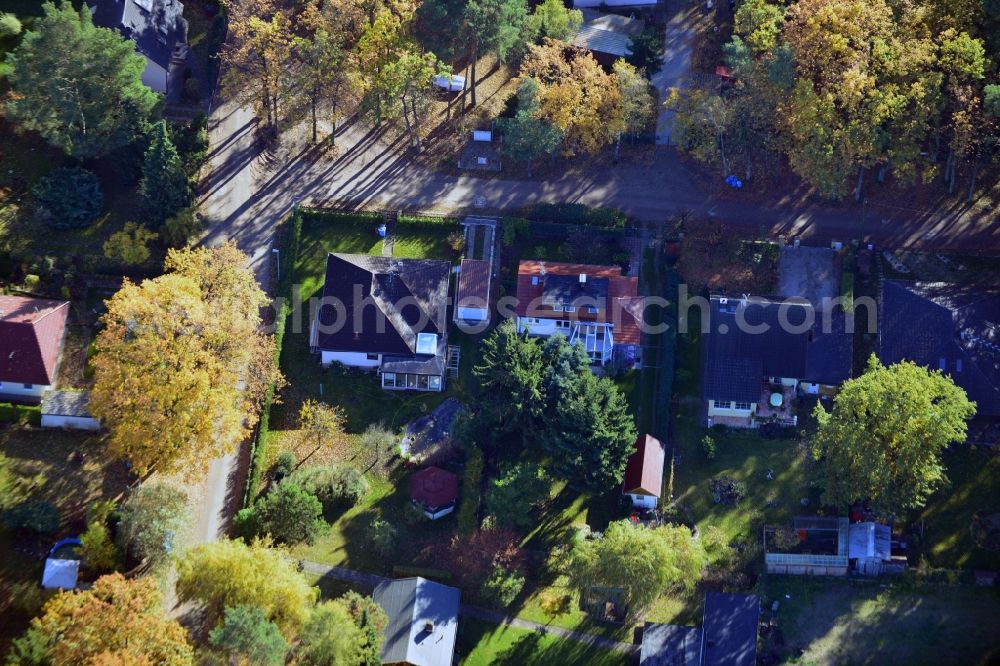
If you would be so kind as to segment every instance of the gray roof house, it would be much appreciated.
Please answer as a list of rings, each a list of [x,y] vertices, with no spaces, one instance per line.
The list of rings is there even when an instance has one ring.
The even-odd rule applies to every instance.
[[[643,21],[622,16],[588,9],[582,9],[583,21],[579,30],[571,39],[572,45],[591,51],[602,65],[610,67],[615,60],[632,55],[631,40],[642,33],[644,25]]]
[[[323,365],[338,362],[348,366],[376,370],[380,373],[382,388],[394,390],[443,391],[446,374],[448,324],[447,320],[448,290],[451,266],[449,262],[437,260],[403,259],[377,256],[331,253],[328,258],[321,303],[311,327],[310,346],[318,354]]]
[[[385,612],[388,618],[381,658],[384,664],[409,664],[415,666],[449,666],[453,661],[457,633],[460,596],[458,589],[430,581],[420,577],[383,581],[374,590],[373,599]]]
[[[146,58],[147,66],[142,75],[142,82],[156,92],[169,95],[173,91],[179,92],[184,62],[187,56],[187,39],[188,23],[183,17],[184,5],[177,0],[88,0],[87,4],[92,12],[95,25],[116,30],[135,43],[137,52]]]
[[[760,610],[758,595],[740,594],[706,593],[702,628],[652,623],[647,623],[643,629],[639,665],[644,666],[753,666],[756,662],[756,645]]]
[[[932,370],[941,370],[968,394],[969,399],[976,402],[978,417],[1000,417],[1000,292],[963,284],[883,280],[879,316],[878,357],[887,366],[907,359]]]
[[[765,384],[808,385],[811,392],[820,392],[821,387],[837,386],[851,376],[853,357],[853,338],[847,315],[840,309],[824,312],[805,302],[780,303],[758,298],[732,298],[713,296],[710,301],[708,330],[704,335],[703,390],[705,400],[710,401],[710,417],[713,405],[738,404],[749,417],[755,405],[759,405],[757,416],[771,409],[763,398],[771,391]]]

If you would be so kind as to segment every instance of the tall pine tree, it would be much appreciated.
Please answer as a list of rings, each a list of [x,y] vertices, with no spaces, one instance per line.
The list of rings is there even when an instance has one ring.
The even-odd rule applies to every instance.
[[[177,152],[168,134],[165,122],[161,121],[154,127],[152,140],[146,152],[143,169],[142,190],[144,210],[150,221],[157,225],[162,224],[165,220],[190,204],[192,196],[188,180]]]

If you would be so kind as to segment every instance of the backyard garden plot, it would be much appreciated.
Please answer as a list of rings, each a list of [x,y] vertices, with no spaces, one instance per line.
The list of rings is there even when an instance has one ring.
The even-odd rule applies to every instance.
[[[963,585],[917,584],[908,579],[886,582],[841,580],[786,576],[769,576],[762,589],[766,608],[775,600],[779,605],[777,619],[783,645],[765,648],[777,659],[786,659],[805,664],[994,664],[1000,655],[1000,598],[994,590]]]

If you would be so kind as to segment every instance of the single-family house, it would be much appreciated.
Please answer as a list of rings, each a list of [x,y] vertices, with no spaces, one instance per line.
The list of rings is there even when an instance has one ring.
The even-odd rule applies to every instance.
[[[430,466],[414,473],[410,480],[410,495],[412,504],[429,519],[435,520],[449,514],[454,511],[458,493],[458,480],[456,475],[434,466]]]
[[[638,365],[641,361],[641,326],[645,305],[644,297],[638,295],[638,277],[624,276],[620,267],[526,260],[520,262],[518,271],[516,315],[518,331],[545,338],[560,332],[572,342],[581,341],[594,365],[604,366],[613,362],[617,365]]]
[[[630,499],[634,507],[642,509],[655,509],[661,496],[665,456],[664,443],[648,434],[638,436],[633,453],[629,457],[623,477],[622,490],[623,494]]]
[[[187,40],[188,22],[183,18],[184,5],[178,0],[87,0],[95,25],[116,30],[135,43],[137,52],[146,58],[146,66],[141,77],[143,83],[155,92],[168,95],[181,83],[184,65],[188,52]]]
[[[0,295],[0,400],[38,404],[46,391],[55,385],[62,349],[70,302],[46,299]]]
[[[405,664],[415,666],[448,666],[453,663],[457,633],[460,596],[460,590],[418,577],[385,581],[378,584],[373,591],[373,600],[387,614],[388,622],[384,633],[385,639],[380,658],[383,664]]]
[[[464,258],[460,263],[453,309],[453,318],[456,323],[474,325],[481,325],[490,321],[490,292],[491,264],[488,260]]]
[[[642,21],[619,15],[601,12],[593,9],[582,9],[583,21],[578,31],[571,39],[571,45],[589,50],[598,62],[606,68],[610,69],[616,60],[629,57],[632,53],[631,47],[632,39],[641,35],[644,25]]]
[[[776,303],[765,299],[712,296],[709,305],[708,327],[704,337],[703,388],[709,425],[720,423],[735,427],[756,427],[761,419],[768,418],[790,424],[796,422],[790,404],[798,391],[811,394],[832,394],[840,384],[851,376],[853,357],[853,320],[840,308],[823,311],[804,301]]]
[[[100,430],[100,422],[89,412],[89,392],[80,390],[55,390],[46,392],[42,398],[40,426],[46,428],[57,428],[83,430]]]
[[[639,666],[753,666],[756,662],[756,648],[760,609],[759,596],[749,594],[728,594],[711,592],[706,594],[701,628],[647,622],[643,629]]]
[[[969,399],[976,402],[977,419],[1000,420],[1000,291],[968,284],[883,280],[879,312],[878,357],[885,366],[908,360],[932,370],[939,370],[946,374],[967,393]]]
[[[310,346],[324,366],[336,362],[351,367],[378,371],[383,389],[396,390],[442,391],[445,385],[447,353],[447,305],[450,265],[447,261],[330,253],[328,258],[322,297],[311,325]]]

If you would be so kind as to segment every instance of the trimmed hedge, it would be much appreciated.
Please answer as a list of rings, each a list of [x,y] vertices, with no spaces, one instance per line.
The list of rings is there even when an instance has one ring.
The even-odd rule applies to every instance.
[[[539,203],[528,207],[524,212],[524,217],[538,221],[582,225],[589,225],[610,228],[625,228],[627,221],[627,217],[620,209],[603,207],[591,207],[577,203]]]
[[[8,403],[2,403],[0,406],[0,422],[39,426],[41,418],[41,413],[40,406],[19,405]]]
[[[484,456],[482,450],[472,442],[466,445],[466,458],[462,484],[462,494],[457,511],[457,529],[459,534],[466,535],[475,533],[478,529],[478,515],[481,499],[482,476],[484,467]]]
[[[316,208],[304,208],[301,213],[311,219],[352,224],[378,225],[385,221],[385,213],[378,211],[362,211]],[[425,227],[450,226],[458,226],[459,218],[424,213],[416,214],[400,213],[397,220],[397,226]]]
[[[283,245],[284,252],[280,253],[279,266],[280,278],[276,292],[278,296],[287,295],[276,314],[274,337],[275,343],[274,359],[275,366],[279,366],[284,333],[290,312],[289,300],[294,279],[294,268],[300,245],[302,222],[302,214],[295,210],[288,222],[288,227]],[[256,436],[251,442],[251,461],[243,498],[243,507],[250,507],[258,495],[264,470],[263,462],[267,459],[269,439],[269,425],[271,408],[274,401],[276,388],[273,382],[266,390]]]

